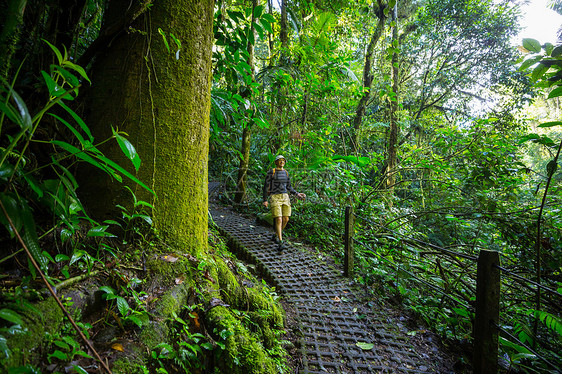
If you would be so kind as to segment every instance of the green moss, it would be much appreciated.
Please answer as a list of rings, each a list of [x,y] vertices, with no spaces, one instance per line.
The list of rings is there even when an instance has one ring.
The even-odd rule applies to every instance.
[[[183,275],[187,279],[193,279],[193,269],[188,259],[179,254],[170,254],[178,258],[175,262],[168,261],[163,257],[171,255],[169,254],[161,254],[147,261],[146,265],[152,276],[160,278],[163,283],[174,283],[175,279],[180,275]]]
[[[276,373],[276,367],[275,363],[266,353],[262,345],[226,307],[218,306],[210,310],[207,314],[207,323],[213,327],[214,331],[220,332],[225,330],[232,333],[223,343],[225,344],[225,349],[220,356],[216,358],[215,364],[222,372],[236,374],[240,373],[267,374],[271,374]]]
[[[8,367],[13,367],[21,365],[28,362],[34,363],[41,359],[41,346],[44,342],[46,334],[55,334],[60,331],[61,327],[64,322],[64,317],[62,312],[55,300],[50,298],[34,306],[35,310],[29,309],[22,311],[18,311],[24,320],[24,327],[28,331],[25,333],[5,336],[8,340],[8,346],[12,352],[11,357],[5,361]]]
[[[142,360],[143,354],[138,346],[131,346],[127,347],[134,350],[134,352],[127,354],[127,356],[118,359],[112,363],[111,370],[113,374],[120,374],[141,373],[146,372],[146,363]]]
[[[248,295],[250,310],[256,311],[260,310],[269,312],[270,317],[266,319],[277,328],[282,328],[284,325],[284,312],[278,303],[275,302],[270,296],[260,292],[259,290],[253,288],[248,290]]]
[[[225,295],[225,299],[227,303],[236,307],[237,308],[241,308],[246,305],[248,300],[247,295],[245,288],[241,287],[238,281],[230,269],[222,259],[217,259],[216,264],[218,276],[218,279],[221,290]]]

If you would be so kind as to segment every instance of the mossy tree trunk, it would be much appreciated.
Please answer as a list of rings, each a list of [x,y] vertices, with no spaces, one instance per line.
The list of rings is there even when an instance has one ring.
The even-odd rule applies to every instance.
[[[9,80],[9,71],[11,68],[11,60],[14,53],[21,34],[21,26],[27,2],[27,0],[11,0],[8,1],[6,13],[2,19],[0,20],[3,25],[0,35],[0,49],[3,53],[0,53],[0,77]]]
[[[156,197],[137,185],[130,184],[138,198],[153,203],[155,226],[170,243],[174,243],[191,252],[206,246],[208,215],[208,151],[213,11],[214,0],[159,0],[154,3],[124,31],[112,40],[104,55],[97,58],[91,75],[93,84],[87,96],[86,117],[89,125],[94,128],[97,142],[111,136],[112,127],[128,133],[142,160],[138,173],[123,156],[115,141],[102,150],[111,158],[119,158],[142,181],[154,190]],[[84,178],[86,182],[83,197],[92,214],[98,217],[108,216],[114,210],[115,204],[124,204],[131,199],[121,185],[108,177],[90,173]],[[111,1],[104,19],[104,27],[110,27],[139,9],[130,9],[129,2]],[[182,44],[179,48],[174,37]]]

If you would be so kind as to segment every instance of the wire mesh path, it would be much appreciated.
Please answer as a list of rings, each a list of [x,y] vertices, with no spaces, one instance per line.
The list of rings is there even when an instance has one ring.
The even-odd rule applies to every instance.
[[[277,250],[277,245],[271,241],[272,230],[256,224],[255,220],[245,218],[226,209],[211,206],[209,212],[220,231],[236,249],[238,255],[256,264],[262,275],[275,285],[279,293],[294,310],[300,342],[301,363],[298,373],[306,374],[321,373],[420,373],[437,372],[439,358],[418,354],[411,343],[407,334],[397,321],[385,311],[366,302],[362,290],[356,288],[338,272],[305,249],[290,245],[281,254]]]

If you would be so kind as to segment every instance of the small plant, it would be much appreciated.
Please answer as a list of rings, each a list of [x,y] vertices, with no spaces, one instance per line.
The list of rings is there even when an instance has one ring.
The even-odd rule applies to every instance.
[[[145,292],[138,292],[132,287],[141,281],[135,278],[129,282],[129,284],[125,287],[121,287],[122,294],[129,296],[135,301],[135,304],[139,309],[131,307],[125,298],[110,286],[103,286],[98,289],[104,293],[103,298],[108,301],[111,307],[116,306],[121,316],[113,315],[122,329],[125,323],[130,322],[141,328],[148,317],[148,313],[144,307],[144,302],[140,299],[147,295]]]
[[[198,319],[199,317],[197,310],[202,306],[198,305],[192,305],[188,306],[184,306],[184,311],[189,319],[188,322],[174,313],[172,317],[173,344],[165,343],[158,344],[150,354],[157,367],[157,373],[190,372],[194,369],[200,369],[204,367],[204,351],[212,351],[215,347],[201,332],[193,332],[192,330],[200,328]]]

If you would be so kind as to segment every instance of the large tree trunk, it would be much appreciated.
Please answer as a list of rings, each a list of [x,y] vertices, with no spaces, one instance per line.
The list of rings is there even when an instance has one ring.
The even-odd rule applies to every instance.
[[[114,38],[103,56],[98,57],[91,74],[93,84],[87,99],[87,122],[95,131],[97,141],[110,137],[112,127],[128,133],[142,160],[137,177],[153,189],[156,197],[137,185],[131,184],[138,198],[154,204],[154,220],[156,228],[171,242],[191,251],[206,247],[208,215],[208,150],[213,12],[213,0],[159,0],[154,3],[145,14],[137,18],[131,26]],[[112,179],[91,174],[86,176],[84,196],[90,210],[98,217],[111,213],[116,203],[126,201],[128,193]],[[130,13],[129,2],[110,1],[103,24],[109,28]],[[123,164],[127,163],[115,141],[103,150],[111,158],[121,158]],[[178,54],[171,33],[182,43]],[[168,50],[160,32],[165,34],[170,50]]]
[[[378,0],[378,7],[376,11],[378,19],[377,25],[372,35],[366,52],[363,73],[363,94],[357,106],[355,116],[353,120],[354,135],[353,138],[353,148],[357,153],[359,149],[359,135],[363,118],[364,116],[367,104],[371,96],[371,91],[373,79],[372,66],[374,54],[374,49],[383,32],[386,19],[384,12],[384,5],[382,0]]]

